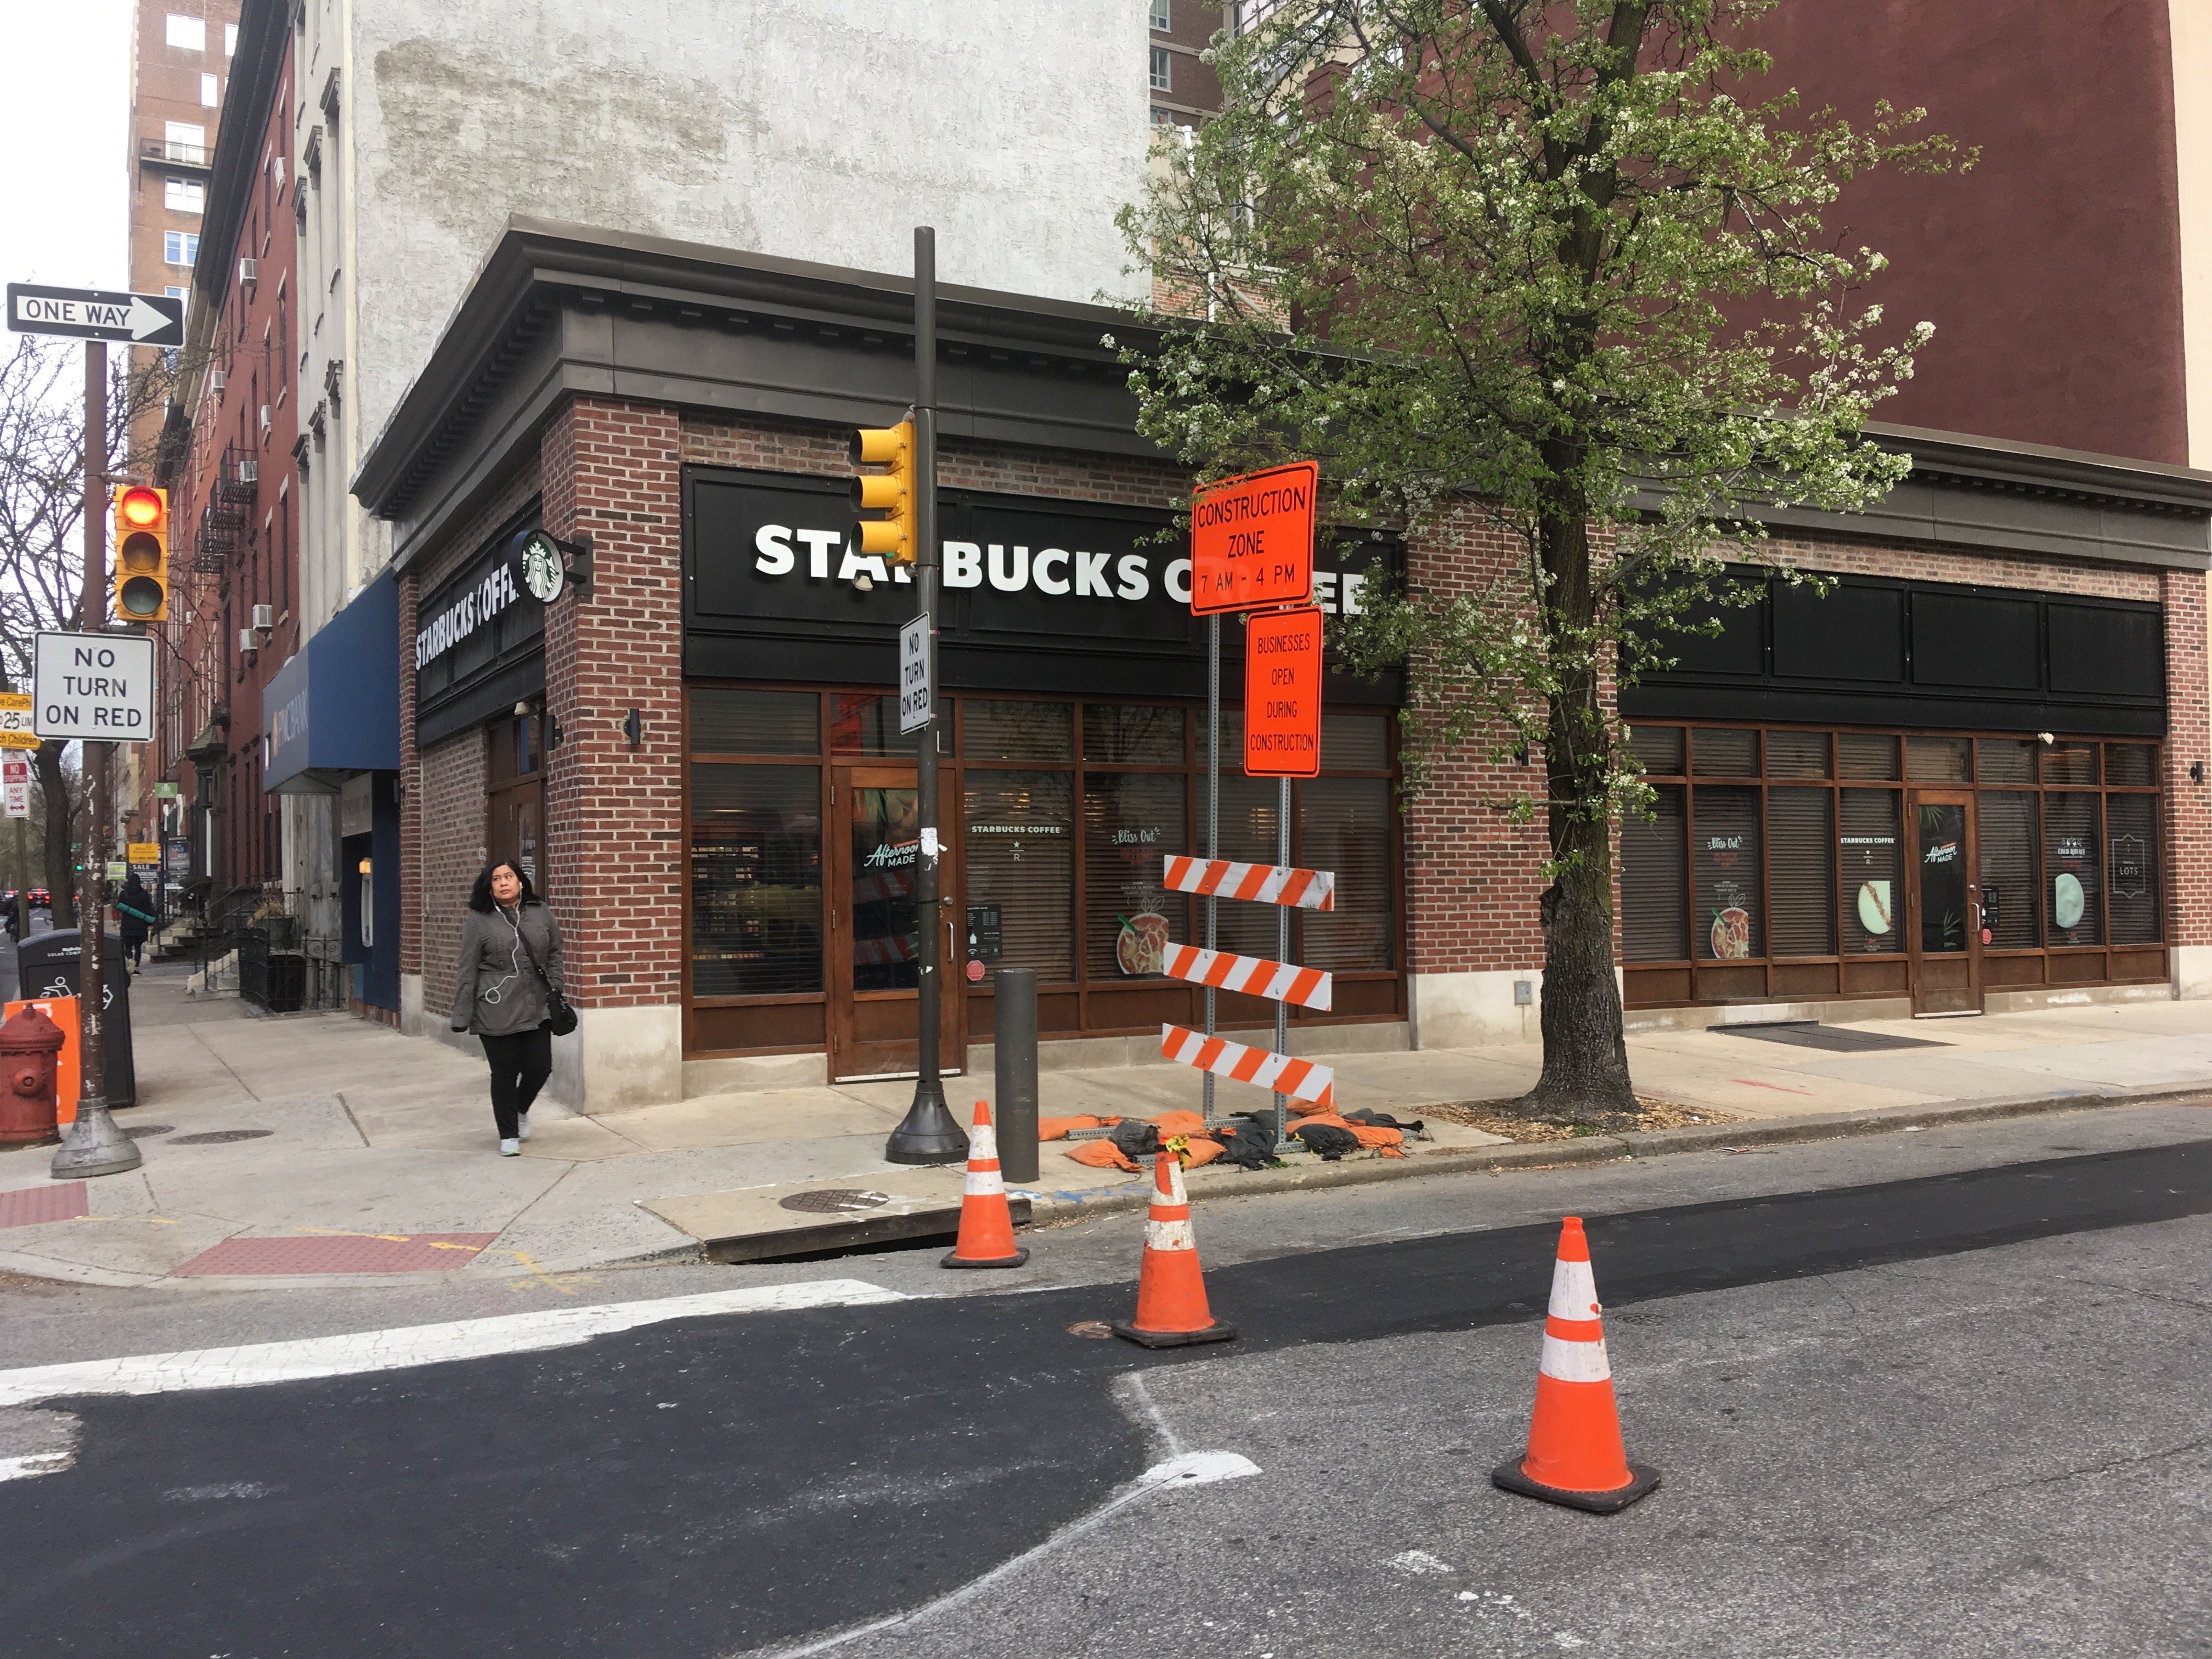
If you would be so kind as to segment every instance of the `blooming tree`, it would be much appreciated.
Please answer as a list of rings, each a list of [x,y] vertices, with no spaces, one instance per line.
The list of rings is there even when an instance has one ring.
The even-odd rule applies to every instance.
[[[1540,762],[1541,784],[1503,804],[1546,826],[1542,1077],[1521,1106],[1532,1115],[1606,1123],[1634,1110],[1613,962],[1612,823],[1644,801],[1609,688],[1667,663],[1666,641],[1749,596],[1729,563],[1767,562],[1758,514],[1789,503],[1856,511],[1897,484],[1911,464],[1863,435],[1870,410],[1907,377],[1932,325],[1891,326],[1863,292],[1886,264],[1878,252],[1840,246],[1823,222],[1851,179],[1881,166],[1926,172],[1972,164],[1947,138],[1918,133],[1924,112],[1875,106],[1861,125],[1760,86],[1771,64],[1752,42],[1770,0],[1279,0],[1248,8],[1208,54],[1224,89],[1219,118],[1159,144],[1149,195],[1121,216],[1130,246],[1153,277],[1155,343],[1127,351],[1144,432],[1209,477],[1294,456],[1318,456],[1336,520],[1425,532],[1471,515],[1504,530],[1518,556],[1437,592],[1406,588],[1339,624],[1335,643],[1358,668],[1405,670],[1409,787],[1445,750]]]

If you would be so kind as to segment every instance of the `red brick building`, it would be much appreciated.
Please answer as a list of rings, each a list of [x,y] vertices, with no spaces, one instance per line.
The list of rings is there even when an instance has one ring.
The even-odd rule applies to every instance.
[[[533,222],[514,222],[358,477],[358,494],[394,527],[401,653],[401,1004],[408,1030],[443,1031],[464,894],[488,856],[523,862],[561,915],[581,1030],[556,1045],[556,1088],[593,1106],[757,1083],[899,1073],[914,1063],[913,748],[889,716],[895,633],[912,601],[843,544],[848,429],[895,417],[912,389],[910,299],[903,279]],[[1844,576],[1825,609],[1784,591],[1628,702],[1661,810],[1623,846],[1623,974],[1638,1018],[1711,1020],[1729,1011],[1847,1002],[1861,1013],[2172,992],[2208,944],[2197,746],[2166,734],[2203,708],[2203,580],[2212,478],[2180,469],[1898,430],[1917,474],[1874,514],[1778,522],[1799,562]],[[988,1038],[995,968],[1036,967],[1044,1032],[1101,1063],[1152,1056],[1161,1021],[1194,1018],[1196,996],[1123,942],[1154,926],[1188,940],[1196,913],[1158,883],[1163,854],[1200,848],[1204,653],[1168,520],[1188,482],[1137,440],[1121,377],[1098,337],[1124,320],[1091,307],[956,289],[942,297],[946,842],[960,996],[948,1013],[949,1059]],[[1534,1031],[1539,842],[1492,809],[1495,781],[1462,766],[1401,813],[1395,805],[1395,686],[1337,678],[1329,684],[1321,777],[1297,788],[1294,857],[1340,874],[1339,911],[1299,918],[1296,955],[1338,974],[1337,1009],[1294,1022],[1297,1048],[1460,1044]],[[1385,537],[1326,551],[1320,598],[1340,608],[1400,560],[1428,587],[1480,578],[1507,553],[1473,532],[1403,549]],[[542,604],[519,579],[516,538],[538,529],[590,543],[590,578]],[[1274,787],[1224,778],[1224,854],[1273,856]],[[1271,952],[1273,919],[1224,918],[1228,948]],[[1260,1024],[1264,1006],[1225,998],[1225,1024]],[[1986,942],[1966,907],[1999,889]]]
[[[175,874],[210,909],[245,916],[282,896],[283,848],[279,798],[264,793],[264,689],[298,647],[298,484],[293,453],[298,434],[295,173],[289,157],[292,65],[289,32],[276,31],[249,39],[228,87],[235,114],[215,150],[187,317],[186,379],[171,408],[165,447],[175,531],[171,617],[165,625],[156,737],[140,798],[125,803],[136,840],[162,829],[191,844]],[[173,800],[157,803],[149,787],[161,780],[179,786]]]

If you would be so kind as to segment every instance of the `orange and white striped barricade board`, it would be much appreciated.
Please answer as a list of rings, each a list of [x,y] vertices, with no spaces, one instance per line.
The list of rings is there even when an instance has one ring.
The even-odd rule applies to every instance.
[[[1168,975],[1194,983],[1291,1003],[1328,1012],[1333,1002],[1333,975],[1326,970],[1278,963],[1267,959],[1210,951],[1194,945],[1170,943],[1164,948],[1163,968]]]
[[[1171,1024],[1162,1025],[1162,1054],[1165,1059],[1293,1097],[1328,1106],[1334,1105],[1334,1070],[1309,1060],[1230,1042]]]
[[[1242,863],[1170,854],[1165,857],[1165,885],[1172,891],[1235,898],[1312,910],[1332,911],[1335,908],[1334,872],[1305,870],[1290,866]]]

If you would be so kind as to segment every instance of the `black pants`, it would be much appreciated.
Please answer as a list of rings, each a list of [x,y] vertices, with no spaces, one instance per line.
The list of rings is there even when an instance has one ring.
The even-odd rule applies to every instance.
[[[125,954],[134,966],[143,965],[143,935],[134,937],[125,936],[122,942]]]
[[[550,1027],[543,1024],[538,1028],[504,1036],[484,1034],[480,1036],[490,1068],[492,1103],[500,1139],[516,1139],[519,1115],[527,1113],[551,1071]]]

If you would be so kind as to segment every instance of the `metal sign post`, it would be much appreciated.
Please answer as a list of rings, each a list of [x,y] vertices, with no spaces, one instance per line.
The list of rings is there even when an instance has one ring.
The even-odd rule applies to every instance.
[[[927,722],[920,727],[917,785],[920,844],[917,855],[918,1075],[913,1101],[904,1118],[888,1139],[884,1157],[892,1164],[931,1164],[963,1161],[969,1141],[945,1105],[939,1073],[946,924],[940,899],[939,720],[933,696]],[[942,550],[938,527],[936,493],[936,330],[933,228],[918,226],[915,233],[915,527],[925,683],[934,688]]]
[[[139,1166],[143,1158],[136,1144],[122,1133],[107,1109],[105,1090],[104,878],[108,840],[106,771],[111,743],[91,738],[82,743],[82,769],[88,785],[78,904],[81,1092],[76,1117],[50,1168],[54,1179],[65,1179],[124,1172]],[[86,345],[83,577],[78,627],[90,631],[106,622],[106,348],[94,337]],[[150,659],[151,641],[128,641],[145,647]],[[15,298],[10,292],[11,322]]]
[[[1319,465],[1302,460],[1221,482],[1194,493],[1191,512],[1191,609],[1208,619],[1208,696],[1206,868],[1224,870],[1219,858],[1220,617],[1224,612],[1255,611],[1311,599]],[[1204,985],[1204,1042],[1178,1053],[1177,1027],[1164,1027],[1164,1052],[1201,1069],[1203,1121],[1216,1122],[1215,1060],[1221,1052],[1257,1053],[1217,1042],[1217,993],[1225,974],[1286,973],[1290,951],[1288,908],[1279,910],[1276,962],[1218,955],[1218,881],[1190,889],[1205,896],[1205,951],[1171,946],[1168,973]],[[1278,653],[1260,652],[1261,639],[1274,637],[1255,615],[1247,638],[1246,775],[1283,776],[1278,803],[1278,866],[1288,866],[1291,855],[1289,775],[1311,775],[1316,768],[1303,752],[1292,773],[1253,764],[1255,722],[1279,736],[1285,721],[1269,716],[1269,702],[1254,694],[1253,664],[1263,654],[1275,665]],[[1297,726],[1312,720],[1311,758],[1318,763],[1320,611],[1310,609],[1285,613],[1303,629],[1310,617],[1311,680],[1299,684]],[[1286,1053],[1288,1000],[1278,993],[1273,1052]],[[1286,1127],[1286,1097],[1274,1093],[1277,1139]],[[1316,1001],[1308,1006],[1328,1006],[1326,979]],[[1328,1073],[1317,1067],[1320,1090],[1328,1090]],[[1168,859],[1171,888],[1176,865],[1195,862]],[[1248,1073],[1229,1069],[1228,1074],[1249,1081]]]

